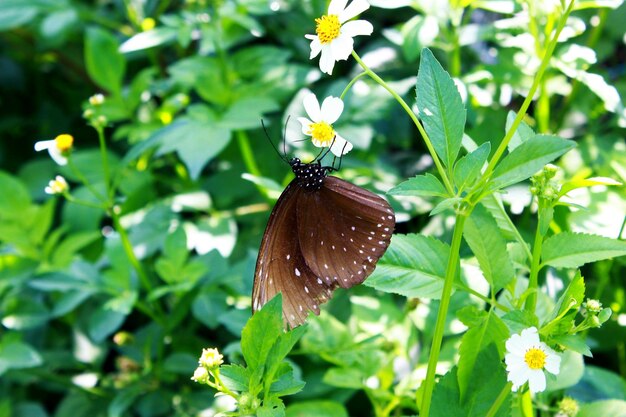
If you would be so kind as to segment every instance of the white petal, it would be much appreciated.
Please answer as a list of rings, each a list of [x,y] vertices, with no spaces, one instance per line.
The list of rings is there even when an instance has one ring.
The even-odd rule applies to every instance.
[[[354,42],[352,38],[345,35],[341,34],[330,43],[330,47],[334,56],[336,61],[342,60],[346,60],[350,55],[352,51],[354,46]]]
[[[530,369],[529,371],[528,367],[517,372],[509,372],[507,376],[507,381],[511,381],[514,385],[519,386],[523,385],[528,379],[530,374]]]
[[[322,48],[322,46],[318,36],[311,35],[307,35],[306,34],[307,39],[310,36],[311,42],[310,46],[311,50],[310,56],[309,60],[314,58],[321,52]]]
[[[539,339],[539,336],[535,327],[529,327],[531,328],[524,329],[521,333],[521,338],[527,343],[531,345],[538,345],[541,343]]]
[[[307,114],[313,122],[317,122],[322,121],[321,114],[320,106],[317,97],[312,93],[306,96],[303,100],[303,105]]]
[[[353,146],[350,142],[347,141],[336,133],[336,135],[333,141],[331,148],[331,152],[336,156],[340,157],[345,154],[352,150]]]
[[[531,370],[529,374],[529,379],[528,377],[529,384],[529,388],[532,393],[535,393],[544,391],[546,387],[546,379],[544,373],[540,370]]]
[[[302,127],[302,133],[309,136],[311,135],[310,128],[311,123],[312,125],[312,121],[304,117],[298,117],[297,120],[301,123]]]
[[[320,61],[320,70],[328,75],[332,75],[332,71],[334,67],[335,61],[334,56],[333,58],[333,53],[329,45],[323,45],[322,49]]]
[[[327,143],[325,142],[323,142],[318,139],[314,137],[313,136],[311,140],[313,144],[313,145],[317,147],[326,147]]]
[[[506,368],[508,372],[515,372],[519,370],[527,367],[527,365],[522,357],[512,354],[506,354],[505,357]]]
[[[524,341],[520,336],[521,335],[513,334],[506,342],[506,350],[511,353],[518,356],[523,357],[527,348],[527,344]]]
[[[340,23],[346,22],[348,20],[358,15],[368,9],[370,5],[366,0],[353,0],[340,14],[339,12],[339,17]]]
[[[329,5],[328,11],[328,15],[338,15],[343,12],[346,6],[348,0],[332,0]]]
[[[560,371],[560,365],[561,359],[559,355],[554,352],[550,353],[548,353],[548,354],[544,368],[549,372],[555,375],[558,375]]]
[[[52,159],[59,165],[63,166],[67,164],[67,158],[61,154],[61,152],[56,146],[48,147],[48,151]]]
[[[341,26],[341,33],[351,37],[362,35],[370,35],[373,31],[373,27],[371,23],[365,20],[358,20],[354,21],[350,21]]]
[[[47,186],[46,186],[44,190],[46,194],[50,194],[51,195],[55,194],[51,187]]]
[[[325,98],[321,106],[321,116],[322,120],[331,125],[339,118],[342,112],[344,107],[344,102],[339,98],[331,96]]]
[[[35,151],[39,151],[47,149],[51,147],[56,146],[55,141],[56,140],[46,140],[44,141],[39,141],[35,143],[34,147]]]

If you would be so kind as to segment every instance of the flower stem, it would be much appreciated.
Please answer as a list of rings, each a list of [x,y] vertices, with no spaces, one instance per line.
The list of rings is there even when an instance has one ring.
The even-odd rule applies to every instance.
[[[366,75],[368,75],[368,73],[364,71],[360,73],[351,80],[345,88],[339,98],[343,101],[344,97],[350,89],[355,82],[359,79]]]
[[[106,204],[106,198],[97,190],[91,185],[87,179],[74,163],[72,155],[68,155],[68,165],[72,171],[83,185],[97,198],[104,204]]]
[[[257,176],[261,176],[261,172],[258,167],[250,143],[248,135],[242,130],[237,130],[236,135],[238,143],[243,159],[245,165],[247,169],[252,175]]]
[[[457,265],[459,262],[459,251],[465,222],[469,212],[457,213],[454,229],[444,283],[430,352],[426,378],[423,384],[422,400],[422,404],[420,412],[420,417],[428,417],[430,408],[435,381],[435,374],[445,328],[446,319],[449,307],[454,279],[456,275]]]
[[[569,5],[565,12],[561,17],[560,21],[552,38],[546,49],[543,58],[532,85],[510,128],[501,142],[489,163],[484,173],[482,182],[486,182],[506,150],[509,143],[522,120],[526,114],[528,109],[541,82],[543,75],[547,68],[558,41],[559,36],[565,25],[568,17],[574,5],[574,0],[571,0]]]
[[[484,417],[491,417],[495,416],[497,412],[502,405],[507,396],[511,391],[512,383],[508,381],[505,385],[487,413]]]
[[[408,105],[390,86],[368,67],[354,51],[352,51],[352,55],[359,64],[364,70],[366,74],[389,92],[401,106],[409,116],[422,136],[429,152],[435,164],[439,174],[447,190],[452,197],[454,194],[454,189],[441,162],[438,157],[430,140],[422,125],[417,117]]]
[[[107,190],[107,195],[109,199],[112,199],[110,178],[110,174],[108,160],[107,150],[106,143],[104,135],[104,127],[100,125],[96,125],[95,128],[97,132],[100,146],[101,156],[102,161],[105,186]]]
[[[537,225],[537,226],[532,253],[531,268],[529,278],[528,290],[530,291],[525,304],[525,310],[534,313],[536,308],[537,300],[538,274],[541,267],[540,262],[541,251],[542,249],[543,236],[540,231],[541,218]],[[540,217],[542,215],[540,207],[538,212]]]

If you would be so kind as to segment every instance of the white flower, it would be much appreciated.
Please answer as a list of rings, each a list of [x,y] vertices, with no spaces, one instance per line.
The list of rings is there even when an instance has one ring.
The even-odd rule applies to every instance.
[[[72,148],[74,139],[70,134],[62,134],[51,140],[39,141],[35,143],[34,149],[37,151],[48,150],[51,157],[58,165],[67,165],[67,159],[66,154],[70,152]]]
[[[367,21],[363,20],[348,21],[369,8],[369,3],[365,0],[354,0],[346,7],[348,0],[331,0],[328,10],[328,14],[316,19],[316,35],[305,35],[306,38],[311,40],[311,50],[310,59],[315,58],[321,51],[320,66],[320,70],[325,73],[331,74],[336,61],[345,60],[349,57],[353,49],[354,37],[360,35],[370,35],[373,30],[372,24]]]
[[[335,155],[339,157],[347,153],[353,148],[352,144],[343,138],[334,130],[332,125],[340,116],[343,110],[344,105],[341,99],[330,96],[325,98],[320,108],[318,100],[314,94],[309,94],[304,98],[303,103],[304,107],[309,118],[299,117],[298,120],[302,126],[302,131],[304,134],[312,137],[312,143],[317,147],[330,147],[331,152]]]
[[[203,349],[202,354],[199,360],[199,365],[204,367],[208,369],[214,369],[220,366],[223,362],[223,355],[220,354],[217,348],[209,348],[207,349]]]
[[[506,347],[507,353],[505,356],[506,367],[508,374],[507,380],[513,383],[512,389],[515,391],[526,382],[528,381],[531,393],[544,391],[546,387],[546,378],[543,370],[545,370],[555,375],[559,373],[561,357],[544,343],[540,341],[536,327],[531,327],[522,331],[521,334],[513,334],[506,342]]]
[[[105,97],[101,94],[99,93],[94,95],[89,98],[89,103],[93,106],[98,106],[104,103],[105,99]]]
[[[50,195],[61,194],[69,190],[69,186],[64,177],[60,176],[56,176],[56,178],[50,181],[47,187],[45,187],[45,192]]]

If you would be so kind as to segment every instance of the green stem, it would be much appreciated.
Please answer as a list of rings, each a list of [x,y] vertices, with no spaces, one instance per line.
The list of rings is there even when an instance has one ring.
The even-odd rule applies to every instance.
[[[261,172],[257,164],[255,159],[254,154],[250,145],[250,141],[248,135],[243,130],[237,130],[236,133],[237,140],[243,159],[245,165],[247,169],[252,175],[257,176],[261,176]]]
[[[102,163],[103,167],[103,171],[105,186],[107,191],[108,199],[110,200],[112,199],[110,178],[110,174],[108,160],[107,150],[106,143],[104,135],[104,128],[100,125],[96,125],[95,128],[97,132],[99,141]]]
[[[456,284],[455,286],[460,289],[472,295],[501,310],[501,311],[508,312],[510,311],[510,308],[499,303],[494,299],[485,296],[474,290],[470,287],[463,284]]]
[[[83,205],[88,207],[95,208],[103,210],[107,210],[107,207],[103,204],[99,204],[84,200],[75,198],[75,197],[70,194],[66,192],[62,195],[67,199],[67,201],[77,204]]]
[[[140,262],[136,256],[133,249],[132,244],[125,229],[120,222],[120,218],[114,206],[110,211],[110,215],[112,219],[114,227],[120,236],[121,242],[126,255],[137,274],[144,289],[149,293],[152,289],[152,285]]]
[[[68,165],[74,174],[85,187],[97,198],[103,203],[107,203],[107,199],[97,190],[91,185],[87,179],[73,162],[73,158],[71,154],[67,157],[68,161]]]
[[[446,319],[449,307],[451,296],[451,292],[456,274],[457,265],[459,261],[459,253],[465,221],[470,212],[457,213],[450,250],[450,254],[447,265],[443,289],[430,352],[426,378],[423,384],[422,401],[422,406],[420,412],[420,417],[428,417],[429,415],[435,381],[435,374],[445,328]]]
[[[530,290],[525,306],[525,310],[534,313],[536,308],[537,300],[538,274],[541,268],[540,261],[541,252],[542,248],[543,236],[540,232],[540,226],[541,222],[539,218],[537,226],[533,247],[530,273],[529,278],[528,290]],[[541,217],[541,206],[538,212]]]
[[[491,417],[495,416],[497,412],[502,405],[507,396],[511,392],[512,382],[507,382],[496,399],[488,411],[485,417]]]
[[[343,101],[344,97],[355,82],[359,79],[366,75],[368,75],[367,72],[361,72],[351,80],[347,86],[345,88],[339,98]]]
[[[454,195],[454,189],[441,162],[438,157],[430,140],[422,125],[417,117],[405,101],[383,80],[366,65],[354,51],[352,51],[352,55],[354,58],[364,70],[367,75],[388,91],[401,106],[409,116],[422,136],[428,150],[432,157],[441,178],[449,194],[452,196]]]
[[[537,120],[538,130],[539,133],[549,133],[550,127],[549,123],[550,119],[550,98],[546,87],[546,83],[545,78],[541,84],[541,87],[538,100],[537,101],[536,114],[535,116]]]
[[[534,79],[531,87],[510,128],[501,142],[489,163],[482,177],[481,183],[485,183],[488,179],[506,150],[509,143],[526,113],[540,84],[544,74],[548,66],[551,57],[558,42],[558,38],[565,25],[574,4],[574,0],[572,0],[569,5],[566,11],[561,18],[554,35],[545,51],[543,58],[538,71]]]

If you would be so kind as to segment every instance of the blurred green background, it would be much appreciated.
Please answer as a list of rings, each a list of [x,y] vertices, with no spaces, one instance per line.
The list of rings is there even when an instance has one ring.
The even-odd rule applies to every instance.
[[[249,313],[255,255],[272,205],[292,174],[276,154],[260,126],[263,118],[274,143],[306,161],[313,158],[316,149],[303,139],[296,117],[305,115],[300,102],[307,92],[338,97],[358,69],[353,59],[336,64],[332,77],[322,75],[303,35],[314,32],[314,19],[326,13],[326,1],[235,0],[0,0],[0,416],[211,416],[229,405],[189,380],[202,347],[217,346],[234,362],[240,359],[238,340]],[[467,134],[478,144],[503,137],[508,112],[518,110],[544,52],[541,46],[557,16],[551,2],[376,0],[362,17],[374,24],[373,36],[357,38],[356,51],[412,105],[420,50],[428,46],[457,82],[468,111]],[[307,385],[302,393],[292,397],[288,416],[308,416],[304,410],[329,410],[328,415],[366,416],[397,397],[397,416],[415,413],[413,401],[417,375],[427,359],[423,350],[432,335],[436,305],[384,294],[364,286],[337,293],[320,318],[314,320],[292,358]],[[537,132],[557,134],[577,141],[578,147],[559,162],[566,176],[591,175],[626,181],[626,112],[623,105],[626,89],[626,5],[608,1],[578,1],[526,120]],[[408,177],[432,170],[432,161],[410,120],[383,89],[362,77],[346,95],[344,114],[334,127],[356,146],[344,159],[340,176],[381,194]],[[613,319],[588,337],[595,355],[575,369],[574,385],[560,388],[581,401],[626,397],[626,266],[623,258],[585,266],[587,293],[613,309]],[[34,144],[66,132],[75,138],[72,160],[94,188],[102,189],[104,176],[97,134],[83,115],[86,110],[90,120],[102,116],[111,172],[117,183],[116,210],[152,285],[145,289],[125,253],[120,236],[106,211],[47,196],[43,189],[57,173],[67,177],[74,197],[94,201],[74,169],[58,166],[44,153],[35,153]],[[625,191],[623,187],[583,189],[571,199],[586,209],[558,208],[552,228],[624,238]],[[397,213],[397,233],[424,233],[449,241],[451,215],[428,216],[436,201],[414,197],[388,198]],[[535,225],[528,186],[515,186],[502,196],[514,221],[530,241]],[[452,316],[441,360],[452,361],[462,330]],[[543,279],[549,292],[562,289],[560,271],[549,271]],[[453,297],[452,315],[470,300]],[[90,104],[88,98],[98,92],[106,97],[102,105]],[[469,277],[473,270],[470,261],[461,272]]]

